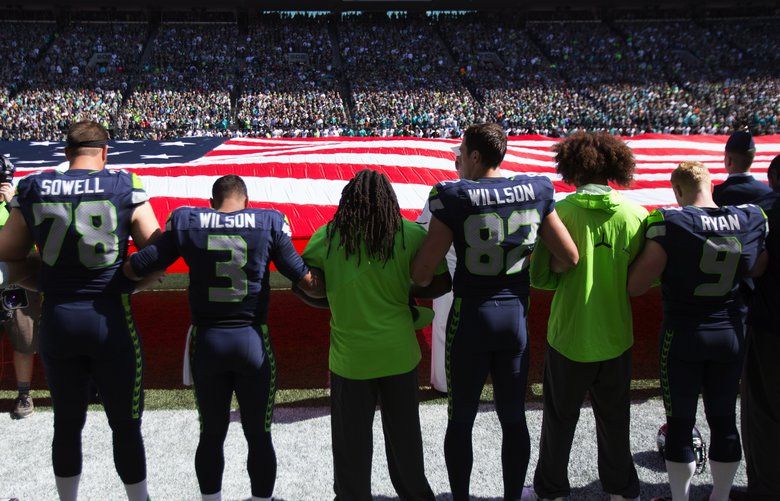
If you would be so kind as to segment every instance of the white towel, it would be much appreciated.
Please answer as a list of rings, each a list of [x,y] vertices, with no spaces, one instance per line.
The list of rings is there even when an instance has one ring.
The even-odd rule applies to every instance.
[[[191,326],[188,331],[186,339],[183,361],[183,384],[186,386],[192,386],[193,384],[192,373],[190,361],[190,349],[193,327]]]

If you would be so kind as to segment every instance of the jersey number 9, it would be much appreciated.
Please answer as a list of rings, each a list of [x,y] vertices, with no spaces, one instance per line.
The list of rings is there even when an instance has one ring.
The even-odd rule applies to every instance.
[[[703,247],[702,257],[700,263],[700,269],[703,273],[711,275],[718,275],[718,281],[714,283],[707,283],[699,285],[694,292],[694,296],[725,296],[734,287],[734,280],[740,260],[742,250],[742,246],[739,240],[733,237],[711,237],[706,240]]]

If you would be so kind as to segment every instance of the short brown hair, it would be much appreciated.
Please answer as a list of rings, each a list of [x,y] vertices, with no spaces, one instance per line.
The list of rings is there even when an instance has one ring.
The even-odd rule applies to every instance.
[[[743,152],[735,151],[727,151],[726,153],[732,160],[737,170],[744,172],[748,171],[754,160],[756,151],[754,149]]]
[[[674,185],[681,185],[694,190],[698,190],[698,187],[705,183],[709,183],[711,179],[710,173],[706,167],[702,162],[694,161],[681,162],[671,175],[671,183]]]
[[[85,143],[106,143],[109,139],[109,134],[105,127],[98,123],[93,121],[86,120],[71,124],[68,130],[66,142],[66,147],[72,155],[76,156],[83,155],[95,155],[99,153],[103,146],[79,146]]]
[[[485,166],[492,168],[498,167],[501,163],[506,153],[507,143],[505,131],[500,125],[493,123],[487,123],[485,124],[477,124],[469,126],[464,133],[464,141],[468,154],[475,150],[479,152]]]
[[[633,153],[626,143],[619,138],[604,132],[595,133],[577,132],[552,147],[555,154],[557,172],[561,175],[564,182],[577,186],[587,184],[604,178],[621,186],[628,186],[632,182],[635,169],[635,164]]]

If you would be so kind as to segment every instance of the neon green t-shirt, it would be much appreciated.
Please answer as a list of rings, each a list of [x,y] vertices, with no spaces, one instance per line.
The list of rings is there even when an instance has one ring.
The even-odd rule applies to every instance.
[[[311,238],[303,254],[307,266],[323,269],[325,275],[326,291],[331,311],[329,365],[331,372],[346,378],[364,380],[401,374],[413,370],[422,358],[409,307],[410,275],[410,264],[426,235],[426,231],[419,225],[404,219],[402,229],[396,236],[394,256],[386,263],[368,259],[364,248],[359,266],[355,255],[346,260],[343,248],[338,248],[338,233],[334,238],[328,254],[329,241],[326,237],[326,225],[319,228]],[[443,262],[439,274],[447,270]]]
[[[5,202],[0,202],[0,228],[4,226],[6,223],[10,215],[7,206]]]
[[[626,199],[620,192],[596,186],[589,192],[580,192],[570,195],[556,205],[557,212],[570,233],[579,250],[579,262],[576,267],[562,274],[554,274],[549,267],[550,252],[540,241],[532,256],[530,271],[532,287],[555,290],[548,323],[547,339],[550,346],[571,360],[579,362],[596,362],[617,358],[633,345],[632,311],[627,290],[628,267],[644,246],[644,221],[648,213],[644,208]]]

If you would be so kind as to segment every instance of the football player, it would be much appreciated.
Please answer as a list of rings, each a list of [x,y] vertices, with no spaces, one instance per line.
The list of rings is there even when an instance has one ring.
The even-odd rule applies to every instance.
[[[758,206],[748,205],[717,207],[712,198],[712,183],[706,167],[698,162],[684,162],[672,173],[671,183],[680,208],[659,209],[648,215],[645,248],[630,268],[627,288],[632,296],[643,294],[657,278],[661,278],[664,316],[660,339],[660,377],[667,419],[668,432],[664,452],[673,501],[687,500],[695,467],[691,438],[695,420],[698,395],[702,393],[708,423],[711,431],[710,460],[713,482],[712,501],[726,501],[742,454],[740,440],[736,425],[736,401],[743,357],[745,306],[738,291],[740,281],[747,276],[759,276],[766,264],[766,254],[762,252],[767,231],[767,217]]]
[[[8,221],[0,232],[0,261],[25,258],[34,242],[40,250],[42,262],[39,278],[39,290],[45,295],[40,322],[40,349],[54,410],[54,435],[52,445],[52,458],[57,488],[61,500],[76,500],[82,466],[81,433],[86,418],[89,379],[97,382],[112,433],[115,465],[130,501],[147,501],[145,452],[141,432],[143,405],[143,363],[140,339],[133,320],[129,297],[135,285],[123,275],[121,269],[130,236],[141,249],[160,228],[138,176],[125,171],[106,169],[109,135],[105,128],[96,122],[82,121],[71,125],[68,131],[65,152],[70,168],[64,172],[50,171],[28,176],[20,181]]]
[[[318,297],[325,297],[324,284],[315,279],[293,247],[289,224],[279,211],[247,208],[248,200],[246,184],[239,176],[228,175],[217,179],[212,188],[211,208],[182,207],[171,213],[165,233],[148,247],[130,258],[125,266],[125,273],[134,280],[165,269],[181,256],[189,266],[189,298],[192,322],[185,359],[185,374],[191,368],[201,425],[200,439],[195,458],[195,467],[203,500],[220,501],[224,465],[223,444],[228,430],[232,395],[235,390],[241,412],[241,422],[248,445],[247,469],[250,477],[253,500],[271,499],[276,475],[276,458],[270,435],[276,385],[276,365],[266,324],[269,298],[269,265],[272,260],[281,272],[304,291]]]
[[[455,500],[467,500],[473,459],[472,446],[472,430],[482,390],[488,374],[492,376],[496,409],[503,431],[502,463],[503,467],[504,499],[520,499],[530,454],[530,442],[525,416],[525,400],[529,355],[526,327],[529,290],[529,257],[539,237],[549,246],[554,257],[552,265],[560,272],[575,265],[578,259],[577,248],[554,210],[553,187],[549,178],[520,175],[505,177],[500,167],[506,152],[506,135],[498,124],[471,125],[465,132],[456,162],[460,180],[436,184],[430,194],[429,205],[432,215],[428,235],[412,265],[412,280],[421,287],[429,284],[436,268],[454,242],[457,259],[454,281],[454,301],[448,324],[446,369],[448,382],[449,418],[444,447],[451,489]]]

